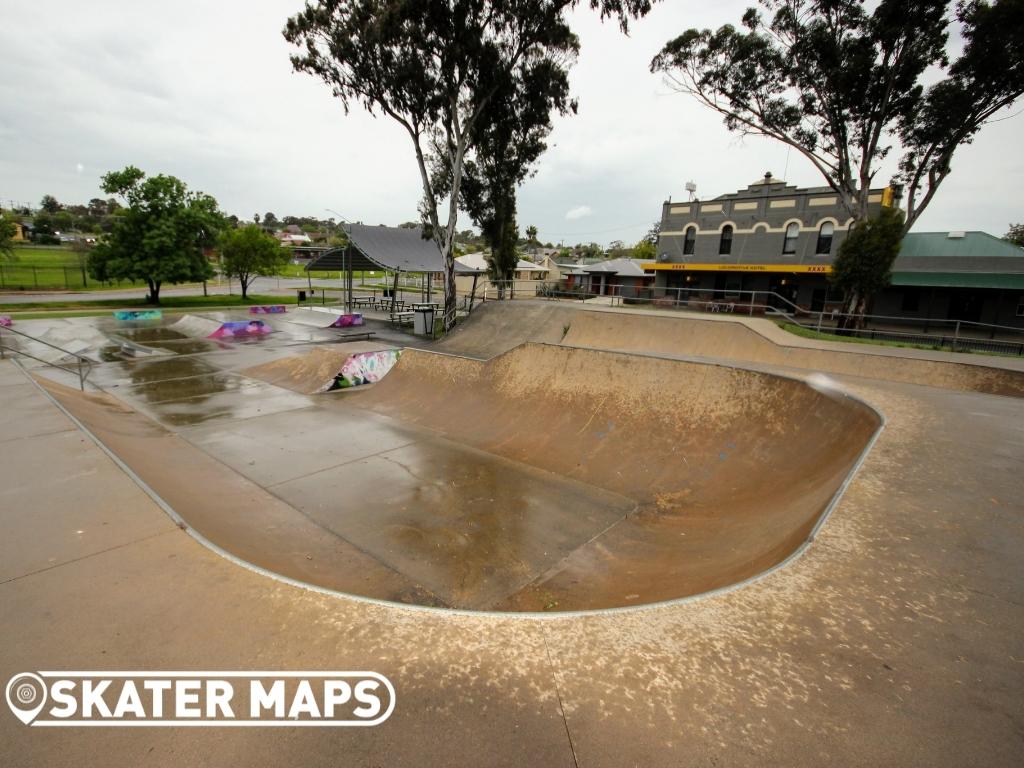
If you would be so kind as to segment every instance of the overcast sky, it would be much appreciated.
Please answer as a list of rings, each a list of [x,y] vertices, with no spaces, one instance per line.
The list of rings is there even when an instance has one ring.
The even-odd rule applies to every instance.
[[[415,218],[421,188],[410,140],[396,124],[354,108],[348,116],[326,86],[307,75],[293,74],[281,30],[287,17],[301,8],[301,0],[151,2],[147,0],[47,1],[0,0],[0,200],[37,203],[48,192],[63,202],[84,202],[99,195],[100,175],[133,163],[149,173],[169,173],[216,197],[225,211],[250,219],[254,212],[329,217],[328,207],[350,220],[394,225]],[[811,166],[781,145],[729,134],[717,117],[649,72],[649,62],[668,39],[688,28],[737,22],[750,1],[665,0],[625,38],[614,23],[601,24],[594,13],[578,11],[572,20],[583,47],[571,81],[581,106],[577,116],[558,120],[548,150],[519,194],[520,226],[538,225],[541,241],[636,241],[659,216],[663,200],[685,198],[684,183],[692,179],[704,199],[742,188],[768,171],[802,186],[824,183]],[[1024,115],[988,125],[976,142],[957,153],[953,172],[915,230],[976,229],[1003,235],[1009,222],[1024,221],[1020,190],[1024,175],[1020,136]],[[471,224],[463,213],[459,229]]]

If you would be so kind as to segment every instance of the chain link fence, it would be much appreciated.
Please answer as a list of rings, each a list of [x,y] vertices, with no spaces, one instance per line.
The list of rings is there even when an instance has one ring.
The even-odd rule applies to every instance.
[[[101,288],[130,287],[145,286],[145,283],[127,280],[118,280],[98,281],[89,276],[86,267],[79,265],[53,265],[41,266],[12,263],[0,263],[0,290],[20,290],[24,291],[45,290],[89,290]]]

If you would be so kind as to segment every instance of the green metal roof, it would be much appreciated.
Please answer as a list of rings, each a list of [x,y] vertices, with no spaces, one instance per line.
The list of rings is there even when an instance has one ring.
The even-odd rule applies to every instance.
[[[990,257],[1007,257],[1024,258],[1024,249],[990,234],[979,231],[962,232],[963,237],[950,237],[951,232],[933,232],[909,233],[903,239],[899,256],[903,258],[924,257],[949,257],[953,258]]]
[[[1008,273],[957,272],[893,272],[891,284],[898,286],[987,288],[1024,289],[1024,273],[1013,274]]]

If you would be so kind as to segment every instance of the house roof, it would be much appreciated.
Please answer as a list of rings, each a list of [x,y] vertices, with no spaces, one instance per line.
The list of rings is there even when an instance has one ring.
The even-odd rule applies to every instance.
[[[651,273],[645,271],[643,267],[644,262],[649,264],[650,260],[640,260],[628,258],[619,258],[579,267],[586,273],[607,273],[616,274],[624,276],[649,276]]]
[[[900,257],[939,257],[943,258],[958,257],[968,258],[977,257],[999,257],[1024,258],[1024,249],[1002,239],[981,231],[965,231],[963,232],[931,232],[911,233],[905,236],[902,242],[900,253]]]
[[[1024,249],[990,234],[978,231],[936,232],[912,233],[905,236],[893,268],[895,284],[907,284],[936,286],[957,285],[964,287],[1017,287],[1024,284]]]
[[[476,270],[486,271],[488,268],[486,258],[483,253],[478,252],[476,253],[466,254],[456,258],[456,262]],[[519,258],[515,271],[548,271],[547,268]]]

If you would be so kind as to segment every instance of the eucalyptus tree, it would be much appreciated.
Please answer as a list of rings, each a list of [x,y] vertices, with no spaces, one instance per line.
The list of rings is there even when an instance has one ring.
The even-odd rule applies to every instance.
[[[599,10],[602,16],[616,16],[624,29],[629,18],[646,13],[654,0],[318,0],[287,21],[283,36],[301,49],[291,57],[294,69],[320,77],[348,109],[354,104],[394,120],[406,131],[412,142],[423,189],[420,211],[427,232],[437,245],[445,266],[445,329],[452,327],[455,317],[454,244],[465,163],[478,132],[477,125],[495,109],[494,95],[514,79],[525,58],[557,54],[571,50],[575,40],[565,18],[568,10],[582,3]],[[427,156],[433,146],[443,150],[434,160],[443,166],[441,177],[451,180],[447,195],[435,187],[435,163]]]

